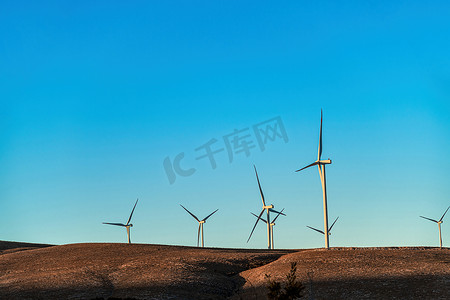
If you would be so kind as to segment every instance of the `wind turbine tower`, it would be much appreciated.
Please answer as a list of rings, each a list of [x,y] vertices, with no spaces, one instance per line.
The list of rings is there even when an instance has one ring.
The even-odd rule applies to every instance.
[[[271,245],[271,249],[274,249],[274,232],[273,234],[274,228],[273,228],[276,224],[275,222],[276,220],[284,210],[284,208],[283,208],[272,221],[270,224],[270,231]],[[267,223],[267,221],[261,218],[257,215],[253,213],[250,213],[265,223]]]
[[[328,219],[327,200],[326,181],[325,166],[332,163],[330,159],[325,160],[321,160],[322,148],[322,124],[323,114],[321,109],[320,135],[319,133],[318,159],[313,163],[295,171],[297,172],[316,165],[318,166],[319,173],[322,186],[323,194],[323,199],[324,221],[324,225],[325,247],[329,250],[329,238]]]
[[[266,205],[266,204],[263,192],[260,183],[257,171],[255,165],[254,167],[258,184],[262,201],[262,209],[257,219],[255,224],[247,241],[247,244],[250,239],[259,221],[263,219],[261,217],[265,210],[267,215],[267,220],[265,221],[267,225],[268,250],[269,248],[270,250],[272,246],[271,241],[271,227],[270,216],[270,212],[277,213],[286,216],[284,213],[273,210],[274,206],[273,204],[269,205]]]
[[[442,248],[442,243],[441,226],[442,222],[443,224],[443,219],[448,210],[449,210],[450,206],[449,206],[442,216],[438,221],[433,219],[422,216],[419,217],[421,217],[428,220],[432,221],[438,224],[439,234],[440,248]]]
[[[103,222],[103,224],[112,225],[118,226],[125,227],[127,231],[128,241],[129,244],[131,244],[130,233],[130,228],[133,227],[133,224],[130,223],[133,213],[138,201],[138,199],[137,199],[135,204],[130,215],[128,220],[126,224],[120,223],[113,223]]]
[[[180,204],[181,207],[187,212],[199,223],[198,232],[197,247],[199,246],[200,232],[201,234],[201,247],[204,247],[204,235],[203,226],[207,219],[219,210],[217,209],[206,217],[204,219],[200,220],[192,213],[183,206]]]

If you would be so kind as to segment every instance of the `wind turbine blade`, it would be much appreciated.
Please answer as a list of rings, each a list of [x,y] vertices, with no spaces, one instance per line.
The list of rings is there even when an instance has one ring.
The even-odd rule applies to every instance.
[[[283,208],[272,221],[273,224],[280,215],[281,215],[284,210],[284,208]],[[284,213],[283,215],[285,215]]]
[[[216,210],[202,220],[203,221],[205,221],[216,212],[219,210],[217,208]]]
[[[128,220],[126,224],[127,225],[130,223],[133,213],[138,202],[138,198],[133,208]]]
[[[200,235],[201,224],[199,222],[198,232],[197,247],[199,247],[199,243]]]
[[[318,229],[312,228],[314,227],[306,226],[307,227],[318,232],[322,234],[324,234],[324,232]]]
[[[180,206],[190,214],[193,218],[199,222],[201,221],[193,214],[183,206],[180,204]]]
[[[317,160],[316,162],[312,163],[313,164],[307,165],[307,166],[295,171],[296,172],[298,172],[305,169],[318,164]]]
[[[260,218],[258,219],[266,223],[267,223],[267,221],[263,219],[258,217],[259,216],[253,213],[250,214],[254,215],[256,218]]]
[[[248,239],[247,242],[247,244],[250,239],[254,231],[259,220],[260,218],[261,220],[262,213],[263,215],[265,209],[263,209],[258,217],[258,218],[254,226]]]
[[[332,228],[338,219],[340,217],[338,216],[332,224],[330,228],[329,229],[330,232]]]
[[[440,219],[439,222],[442,221],[444,217],[448,210],[449,210],[450,206],[449,206],[445,212]]]
[[[270,208],[269,211],[271,212],[280,214],[286,216],[284,213],[276,211],[276,210]]]
[[[322,124],[323,114],[321,109],[321,114],[320,131],[319,139],[318,154],[318,160],[320,160],[322,152]]]
[[[428,220],[438,223],[439,222],[433,219],[428,218],[423,216],[419,216],[421,217]]]
[[[114,225],[119,226],[123,226],[124,227],[127,225],[120,223],[113,223],[103,222],[103,224]]]
[[[256,175],[259,188],[262,200],[263,206],[267,205],[265,204],[265,200],[264,196],[260,183],[258,175],[255,164],[254,167]]]

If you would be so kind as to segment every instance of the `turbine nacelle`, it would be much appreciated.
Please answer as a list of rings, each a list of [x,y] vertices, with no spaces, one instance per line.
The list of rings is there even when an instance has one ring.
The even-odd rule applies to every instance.
[[[321,160],[317,161],[317,163],[323,165],[327,164],[331,164],[332,163],[331,159],[327,159],[329,160]]]
[[[263,206],[263,209],[273,209],[274,207],[274,205],[270,205],[266,206]]]
[[[296,172],[298,172],[313,166],[319,165],[317,166],[323,165],[330,164],[332,163],[331,159],[323,160],[318,159],[318,160],[315,161],[315,162],[308,165],[302,168],[295,171]]]

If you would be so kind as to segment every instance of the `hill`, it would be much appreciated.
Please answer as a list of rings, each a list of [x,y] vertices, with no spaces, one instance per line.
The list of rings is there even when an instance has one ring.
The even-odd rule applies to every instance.
[[[142,244],[122,244],[93,243],[89,244],[74,244],[37,248],[0,254],[0,299],[91,299],[100,298],[171,299],[265,299],[266,273],[276,280],[283,279],[289,270],[291,262],[297,262],[299,280],[306,286],[305,295],[308,300],[311,286],[316,299],[448,299],[450,294],[450,249],[443,249],[418,247],[410,248],[348,248],[297,250],[272,250],[201,248]],[[311,284],[307,276],[308,271],[312,277]]]
[[[44,244],[27,243],[21,242],[0,241],[0,255],[2,254],[15,252],[19,251],[35,249],[40,248],[53,246],[54,245]]]
[[[36,299],[89,299],[104,297],[151,299],[223,299],[233,294],[245,282],[237,274],[242,271],[269,263],[292,251],[282,250],[259,250],[199,248],[189,247],[137,244],[70,244],[10,253],[0,255],[0,298],[15,299],[31,298]]]
[[[305,299],[446,299],[450,299],[450,249],[429,248],[421,247],[391,247],[387,248],[335,248],[330,250],[320,249],[305,250],[285,255],[276,261],[255,269],[245,271],[239,274],[246,282],[234,299],[260,299],[267,293],[266,288],[267,281],[265,274],[270,275],[273,280],[283,281],[290,269],[291,262],[297,262],[297,274],[299,279],[305,287]]]

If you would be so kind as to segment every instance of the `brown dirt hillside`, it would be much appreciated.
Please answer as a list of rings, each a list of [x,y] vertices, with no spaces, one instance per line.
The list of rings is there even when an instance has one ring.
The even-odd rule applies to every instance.
[[[245,271],[239,274],[247,281],[233,299],[265,299],[267,281],[265,274],[270,275],[272,279],[283,282],[292,262],[297,262],[297,275],[305,287],[304,294],[304,299],[410,299],[450,299],[450,249],[426,248],[422,247],[406,248],[338,248],[329,250],[321,249],[305,250],[286,255],[271,263],[261,267]],[[308,271],[312,277],[311,282],[307,275]]]
[[[276,250],[272,251],[264,250],[222,249],[208,248],[202,249],[189,247],[137,244],[71,244],[3,254],[0,255],[0,299],[89,299],[114,297],[119,298],[154,299],[224,299],[232,295],[244,282],[237,274],[242,271],[269,263],[292,251]]]
[[[136,244],[72,244],[41,248],[29,247],[25,250],[0,254],[0,299],[87,299],[104,298],[163,299],[266,299],[266,273],[276,280],[283,280],[289,270],[291,262],[297,262],[297,273],[305,288],[305,299],[450,299],[450,249],[444,249],[417,247],[409,248],[336,248],[331,250],[315,249],[294,251],[284,250],[260,250],[226,249]],[[308,281],[307,272],[312,273],[312,280]]]
[[[45,244],[39,244],[20,242],[4,241],[0,241],[0,255],[2,254],[15,252],[19,251],[28,250],[46,247],[52,246],[53,245]]]

